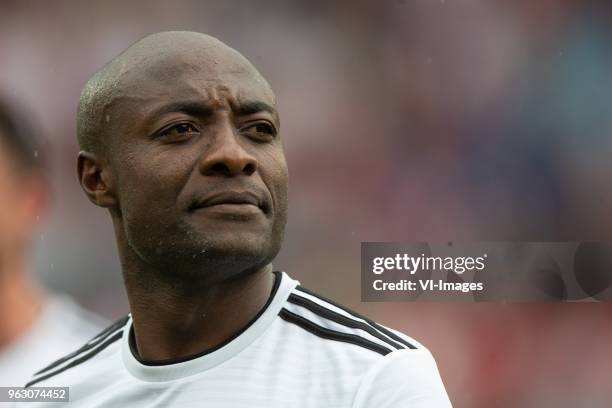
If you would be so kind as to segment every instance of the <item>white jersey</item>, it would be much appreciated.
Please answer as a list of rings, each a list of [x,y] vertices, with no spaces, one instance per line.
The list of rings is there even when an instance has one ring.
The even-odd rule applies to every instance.
[[[378,324],[305,289],[283,272],[275,272],[276,277],[273,292],[264,308],[241,332],[221,345],[202,354],[174,361],[153,364],[140,361],[135,352],[135,343],[131,317],[120,320],[75,352],[40,371],[33,377],[28,386],[69,386],[70,408],[87,407],[143,407],[285,408],[446,407],[451,406],[433,358],[427,349],[411,338]],[[34,402],[31,406],[40,408],[62,404]],[[30,406],[21,402],[18,407]]]

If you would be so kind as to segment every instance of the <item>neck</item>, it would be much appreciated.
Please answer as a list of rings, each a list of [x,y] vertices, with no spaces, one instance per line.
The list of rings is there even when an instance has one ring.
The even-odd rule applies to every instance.
[[[11,257],[1,256],[0,261],[0,349],[8,346],[29,330],[40,314],[43,301],[43,296],[34,283],[29,278],[22,257]]]
[[[156,271],[140,262],[122,259],[123,273],[131,310],[136,345],[140,359],[148,362],[183,358],[204,352],[221,344],[239,332],[250,322],[265,305],[272,290],[274,278],[271,263],[255,272],[228,274],[236,277],[214,283],[182,282],[171,281],[166,278],[167,274]]]

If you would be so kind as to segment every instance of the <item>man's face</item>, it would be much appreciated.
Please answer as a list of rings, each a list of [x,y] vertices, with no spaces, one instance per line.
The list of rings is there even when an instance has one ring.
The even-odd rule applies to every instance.
[[[232,54],[223,53],[198,57],[197,53],[178,52],[145,63],[127,75],[126,85],[114,102],[105,119],[109,123],[111,149],[109,156],[118,202],[119,219],[129,247],[144,261],[171,273],[198,277],[203,265],[209,270],[239,269],[246,270],[262,267],[273,259],[280,249],[287,213],[287,169],[279,133],[279,123],[274,96],[269,87],[245,61]]]

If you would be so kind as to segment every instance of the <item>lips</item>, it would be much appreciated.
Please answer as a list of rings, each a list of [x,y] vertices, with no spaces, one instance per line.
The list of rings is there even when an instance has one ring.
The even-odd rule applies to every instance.
[[[265,201],[255,194],[250,192],[238,192],[230,191],[228,192],[223,192],[214,194],[194,201],[194,202],[190,207],[190,211],[205,208],[224,205],[226,204],[237,205],[248,205],[255,206],[263,210],[267,208]]]

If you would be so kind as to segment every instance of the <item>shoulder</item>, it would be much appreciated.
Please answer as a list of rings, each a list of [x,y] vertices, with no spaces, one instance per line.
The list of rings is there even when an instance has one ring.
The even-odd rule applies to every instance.
[[[340,304],[301,286],[297,285],[290,293],[284,306],[278,314],[285,321],[301,329],[305,332],[320,339],[350,345],[349,350],[355,350],[355,346],[376,354],[383,356],[398,350],[414,350],[426,348],[414,339],[402,333],[384,326]]]
[[[340,364],[344,376],[354,376],[356,391],[353,407],[397,407],[401,406],[446,407],[451,406],[433,356],[427,348],[415,339],[403,333],[380,324],[338,303],[298,285],[290,293],[279,315],[287,323],[300,330],[304,336],[312,339],[306,346],[312,359],[316,360],[315,354],[319,352],[327,353],[326,358]]]
[[[333,358],[338,358],[338,354],[345,355],[349,366],[359,367],[358,383],[353,408],[372,407],[398,407],[402,406],[431,407],[451,407],[450,403],[433,356],[427,348],[412,337],[378,323],[338,303],[301,286],[297,285],[289,295],[284,307],[279,314],[282,319],[323,342],[342,345],[334,348]],[[316,353],[317,345],[312,343],[312,353]]]
[[[128,320],[128,315],[114,322],[87,342],[82,346],[73,352],[64,356],[38,371],[34,374],[29,382],[24,386],[29,387],[50,379],[59,375],[94,358],[122,337],[124,328]]]
[[[353,408],[362,408],[375,406],[380,408],[409,406],[413,407],[442,408],[452,407],[433,357],[429,351],[424,349],[404,350],[391,353],[368,370],[361,381],[353,403]]]

